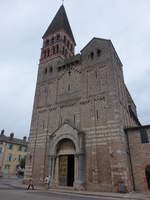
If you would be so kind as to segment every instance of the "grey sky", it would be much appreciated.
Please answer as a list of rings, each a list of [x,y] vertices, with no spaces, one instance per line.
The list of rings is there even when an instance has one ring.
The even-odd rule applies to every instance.
[[[0,102],[0,129],[4,128],[8,134],[13,131],[17,137],[22,137],[29,134],[29,132],[36,79],[41,46],[42,46],[42,36],[59,8],[61,4],[61,0],[1,0],[0,3],[0,58],[0,70],[1,78],[0,91],[1,95]],[[138,114],[141,121],[144,125],[150,123],[150,50],[150,0],[95,0],[65,0],[65,6],[67,13],[77,44],[76,53],[80,51],[93,37],[99,37],[109,39],[111,39],[124,65],[124,71],[125,81],[137,106]]]

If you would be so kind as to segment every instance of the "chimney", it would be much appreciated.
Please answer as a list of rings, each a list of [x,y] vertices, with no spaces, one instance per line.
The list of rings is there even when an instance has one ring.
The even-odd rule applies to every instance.
[[[25,135],[23,138],[23,142],[25,143],[27,139],[27,137]]]
[[[14,133],[10,133],[10,139],[12,140],[14,137]]]
[[[1,136],[5,136],[4,135],[5,130],[3,130],[5,129],[1,130]]]

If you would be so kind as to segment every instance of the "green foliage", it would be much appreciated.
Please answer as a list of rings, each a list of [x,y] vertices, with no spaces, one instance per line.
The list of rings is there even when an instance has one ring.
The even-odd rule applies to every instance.
[[[22,169],[25,169],[25,167],[26,155],[23,159],[22,157],[21,159],[18,166]]]

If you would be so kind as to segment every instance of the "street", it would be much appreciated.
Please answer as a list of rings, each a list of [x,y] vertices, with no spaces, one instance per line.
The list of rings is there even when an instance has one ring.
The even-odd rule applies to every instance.
[[[120,199],[129,200],[146,200],[150,199],[150,195],[146,195],[138,193],[124,194],[124,195],[113,193],[99,193],[99,195],[95,193],[81,192],[78,193],[74,191],[70,190],[69,191],[71,192],[61,191],[49,190],[35,186],[35,190],[31,190],[27,191],[25,186],[22,185],[22,179],[14,177],[10,177],[12,178],[0,178],[0,200],[122,200]]]
[[[83,195],[75,194],[70,194],[56,193],[48,191],[34,190],[35,191],[30,190],[28,191],[18,186],[14,186],[16,182],[17,183],[17,185],[19,181],[21,185],[21,179],[13,178],[0,178],[0,199],[5,200],[43,200],[86,200],[93,200],[97,199],[102,200],[108,200],[108,198],[106,198],[94,197]],[[114,198],[109,198],[110,199],[115,200]]]

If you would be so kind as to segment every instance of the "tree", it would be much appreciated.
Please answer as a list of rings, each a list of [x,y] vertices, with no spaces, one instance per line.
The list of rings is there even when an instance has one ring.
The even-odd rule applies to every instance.
[[[22,157],[21,159],[18,166],[19,167],[22,169],[25,169],[25,167],[26,155],[23,159]]]

